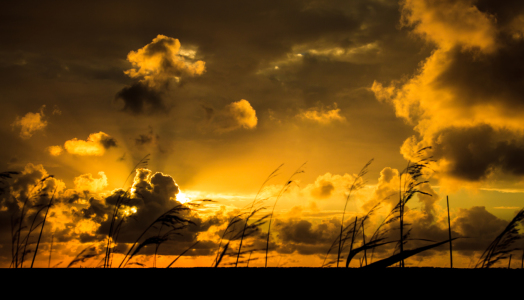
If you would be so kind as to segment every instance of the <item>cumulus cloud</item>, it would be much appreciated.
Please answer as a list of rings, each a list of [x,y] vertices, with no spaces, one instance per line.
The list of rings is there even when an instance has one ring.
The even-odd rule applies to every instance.
[[[91,173],[85,174],[79,176],[74,179],[75,189],[79,191],[87,191],[95,193],[100,191],[104,189],[108,184],[107,177],[103,171],[102,171],[97,174],[101,177],[99,178],[94,178]]]
[[[200,60],[193,62],[195,51],[182,49],[179,40],[159,34],[151,43],[136,51],[131,51],[126,58],[134,66],[130,69],[123,72],[137,81],[130,86],[127,86],[117,93],[115,99],[120,99],[125,103],[122,110],[136,115],[147,113],[167,112],[167,107],[163,99],[163,95],[169,88],[170,84],[180,82],[182,78],[202,75],[205,71],[205,62]]]
[[[318,224],[314,224],[307,220],[291,219],[283,220],[281,219],[274,223],[281,243],[277,251],[281,253],[292,253],[296,252],[300,254],[326,254],[327,251],[340,232],[340,220],[336,219],[325,220]]]
[[[462,236],[467,238],[457,240],[453,245],[454,249],[467,252],[476,251],[484,251],[489,245],[505,228],[508,224],[508,221],[500,219],[487,211],[484,206],[477,206],[467,209],[459,208],[456,218],[452,222],[452,228]]]
[[[9,257],[9,261],[12,254],[10,248],[12,241],[12,228],[13,222],[19,222],[23,207],[24,213],[24,217],[20,225],[21,229],[20,235],[23,239],[28,233],[28,228],[42,221],[43,217],[46,212],[45,207],[49,204],[52,198],[54,203],[59,203],[61,200],[59,195],[63,193],[65,189],[65,185],[63,181],[56,179],[51,175],[47,171],[42,165],[36,165],[28,163],[19,174],[14,177],[5,193],[0,194],[0,257]],[[32,246],[27,247],[33,251]]]
[[[397,204],[399,200],[399,193],[398,189],[399,185],[399,172],[397,169],[393,169],[389,167],[387,167],[381,170],[378,182],[370,198],[364,203],[362,207],[364,211],[368,211],[374,206],[381,202],[387,205],[389,209],[393,208]]]
[[[64,182],[49,175],[42,165],[28,164],[10,183],[7,195],[0,195],[0,253],[0,257],[10,256],[11,230],[10,222],[13,216],[19,216],[21,208],[27,199],[24,221],[21,234],[22,238],[27,234],[26,228],[30,227],[32,221],[41,222],[46,210],[41,208],[48,204],[53,196],[53,205],[49,211],[43,235],[47,237],[54,236],[56,242],[67,244],[65,249],[56,248],[56,255],[76,255],[82,250],[75,248],[82,244],[95,245],[104,245],[117,199],[125,200],[117,216],[119,220],[126,218],[117,242],[119,249],[124,249],[134,242],[152,222],[167,211],[180,204],[176,199],[180,191],[177,184],[171,176],[145,169],[138,169],[135,176],[130,192],[118,189],[108,195],[103,191],[107,186],[107,177],[104,172],[99,172],[97,178],[90,174],[83,174],[74,179],[74,189],[66,189]],[[186,255],[208,255],[217,248],[215,230],[208,232],[212,226],[218,227],[228,220],[220,213],[201,213],[198,209],[179,211],[178,217],[187,219],[191,222],[181,227],[171,241],[159,248],[158,255],[178,255],[195,242],[201,233],[204,233],[198,249]],[[141,253],[150,254],[156,249],[146,247]],[[147,237],[159,234],[158,229],[149,232]],[[27,247],[33,251],[34,244]],[[170,226],[164,226],[164,232]],[[47,245],[41,245],[44,250]]]
[[[286,213],[279,215],[275,221],[275,230],[278,234],[278,240],[275,246],[277,252],[286,254],[295,253],[307,255],[315,254],[324,256],[340,233],[340,218],[341,214],[332,212],[331,219],[315,220],[316,215],[304,211],[304,207],[295,206]],[[409,201],[404,214],[406,227],[405,233],[409,231],[407,247],[411,249],[427,245],[433,241],[443,241],[448,239],[448,229],[447,210],[438,204],[441,199],[435,191],[427,182],[418,187],[424,194],[418,194]],[[484,251],[491,241],[504,229],[508,222],[497,217],[490,213],[483,207],[473,207],[469,209],[458,209],[451,218],[452,237],[462,237],[454,241],[453,248],[463,254],[470,255]],[[398,170],[389,168],[385,168],[381,171],[378,184],[371,190],[364,190],[363,195],[355,200],[356,204],[361,204],[360,210],[356,207],[350,210],[351,218],[346,214],[345,225],[351,225],[357,215],[359,221],[379,202],[383,203],[365,223],[365,237],[368,242],[384,220],[384,218],[399,201],[398,194],[399,185]],[[315,183],[302,189],[301,197],[302,201],[309,195],[318,198],[327,197],[339,188],[347,191],[348,177],[344,180],[342,176],[326,174],[318,178]],[[394,242],[377,248],[375,252],[375,260],[390,255],[395,252],[396,241],[400,233],[398,229],[399,224],[397,220],[380,228],[385,231],[383,237]],[[418,255],[428,257],[442,251],[449,251],[448,247],[443,246]],[[362,240],[362,230],[359,235],[355,237],[355,247],[361,246]],[[336,257],[336,249],[330,255]]]
[[[325,199],[335,195],[339,197],[343,196],[347,192],[350,185],[354,182],[355,178],[354,176],[348,174],[340,175],[328,173],[317,177],[313,184],[310,184],[303,189],[314,197],[320,199]]]
[[[76,138],[66,141],[64,145],[65,150],[69,153],[72,154],[84,156],[102,156],[106,150],[112,147],[117,147],[116,140],[107,134],[103,132],[96,133],[90,134],[87,140],[79,140]],[[60,146],[52,146],[47,149],[51,155],[56,156],[60,155],[64,149]]]
[[[248,129],[255,129],[258,121],[256,114],[256,112],[248,101],[242,98],[241,100],[231,103],[221,110],[217,111],[205,107],[207,116],[215,130],[218,132],[227,132],[241,128]]]
[[[84,218],[91,219],[100,224],[95,234],[102,240],[109,230],[111,220],[106,217],[111,214],[118,199],[125,198],[120,217],[131,217],[124,223],[117,242],[121,245],[119,249],[125,249],[126,245],[135,242],[137,237],[141,235],[153,221],[174,207],[182,204],[177,201],[177,195],[181,192],[173,177],[158,172],[154,173],[149,169],[137,169],[129,194],[125,195],[124,190],[116,190],[103,201],[93,199],[89,200],[90,205],[82,211]],[[182,227],[176,232],[180,235],[173,236],[173,243],[159,248],[159,255],[175,255],[186,249],[197,240],[199,233],[207,231],[211,226],[220,225],[226,220],[216,216],[202,217],[197,211],[188,210],[178,212],[179,217],[187,219],[194,223]],[[195,255],[206,255],[211,253],[215,246],[213,241],[205,240],[206,247],[201,247]],[[155,247],[143,249],[140,253],[152,254]],[[158,230],[153,230],[147,233],[151,236],[158,234]],[[164,226],[163,230],[167,230],[169,226]],[[94,181],[90,180],[89,185]]]
[[[23,117],[17,117],[15,121],[11,125],[13,128],[18,127],[20,128],[20,137],[24,139],[28,139],[37,131],[43,130],[47,125],[47,121],[43,120],[44,116],[44,111],[45,105],[43,105],[39,112],[35,113],[29,112]]]
[[[515,62],[523,59],[524,40],[515,33],[515,22],[520,19],[522,8],[517,8],[513,11],[505,9],[503,4],[493,4],[487,12],[485,7],[473,1],[401,1],[402,25],[412,28],[413,33],[433,44],[435,48],[414,76],[405,80],[393,81],[389,86],[375,81],[371,88],[377,99],[390,103],[394,106],[397,116],[405,119],[418,132],[418,136],[407,139],[400,150],[406,159],[413,159],[412,154],[424,146],[432,146],[434,159],[438,160],[434,166],[442,180],[448,178],[461,181],[477,182],[495,177],[491,176],[499,171],[519,176],[524,175],[521,166],[524,156],[524,147],[521,143],[524,127],[521,117],[524,112],[524,103],[521,96],[524,91],[521,83],[524,76],[523,68]]]
[[[333,106],[328,106],[327,109],[322,106],[320,107],[314,107],[307,109],[309,110],[301,111],[297,116],[298,118],[315,122],[322,124],[327,124],[338,121],[339,122],[345,122],[346,118],[340,115],[340,109],[338,108],[336,103],[334,103]]]
[[[10,199],[4,199],[7,201],[23,201],[27,198],[33,201],[44,202],[47,200],[35,199],[39,195],[43,195],[42,192],[45,191],[45,197],[48,201],[55,188],[57,194],[65,190],[65,184],[60,180],[53,178],[41,164],[35,165],[31,163],[28,163],[17,177],[11,186],[11,190],[10,191],[13,197]],[[17,211],[20,208],[16,207]],[[6,202],[2,204],[8,203]]]
[[[183,76],[194,76],[203,74],[205,70],[205,62],[201,61],[197,61],[193,63],[186,61],[185,57],[179,53],[181,46],[179,40],[162,35],[158,35],[151,43],[136,51],[131,51],[128,55],[127,60],[132,63],[133,68],[123,72],[132,78],[137,78],[142,81],[147,82],[149,86],[153,87],[165,84],[166,81]]]

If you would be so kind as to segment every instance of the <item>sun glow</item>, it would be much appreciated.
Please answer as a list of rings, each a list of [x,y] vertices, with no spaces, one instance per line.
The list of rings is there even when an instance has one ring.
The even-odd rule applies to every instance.
[[[176,200],[181,203],[182,203],[182,204],[187,202],[191,200],[186,194],[180,191],[176,196]]]
[[[137,211],[137,207],[135,206],[131,206],[133,207],[125,207],[125,209],[123,211],[123,216],[126,217],[130,216],[131,215],[136,213]]]

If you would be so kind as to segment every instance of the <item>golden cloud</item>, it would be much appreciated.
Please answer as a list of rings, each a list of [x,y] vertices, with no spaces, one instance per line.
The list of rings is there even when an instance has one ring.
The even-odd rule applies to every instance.
[[[211,117],[215,126],[215,130],[218,132],[226,132],[242,128],[248,129],[252,129],[256,128],[258,120],[256,116],[256,112],[248,101],[242,98],[240,101],[230,103],[222,110],[217,112],[213,117],[211,112]]]
[[[178,39],[176,39],[162,35],[158,35],[151,43],[136,51],[132,51],[127,55],[127,60],[132,63],[133,68],[123,72],[132,78],[141,78],[141,81],[147,82],[150,87],[159,86],[172,79],[178,80],[182,76],[196,76],[205,73],[205,62],[200,60],[193,63],[187,61],[186,57],[190,58],[194,56],[194,52],[188,51],[181,51],[181,45]]]
[[[442,1],[420,0],[405,0],[400,2],[402,14],[401,24],[405,26],[414,26],[413,32],[437,44],[442,49],[449,49],[458,45],[464,48],[479,48],[481,51],[488,52],[494,51],[496,47],[496,43],[495,39],[497,30],[495,25],[496,21],[494,17],[478,10],[474,5],[474,0],[463,0],[459,1],[449,0]]]
[[[47,121],[43,120],[44,115],[43,111],[46,105],[43,105],[39,112],[35,113],[29,112],[22,118],[18,117],[16,119],[11,125],[13,127],[20,127],[21,131],[20,132],[20,137],[24,139],[30,138],[36,131],[43,130],[47,125]]]
[[[95,193],[100,191],[104,189],[104,188],[108,186],[107,177],[103,171],[102,171],[97,174],[101,177],[99,178],[94,178],[91,173],[85,174],[79,176],[74,179],[75,189],[79,191],[87,191]]]
[[[299,118],[305,120],[313,121],[325,125],[336,121],[341,122],[345,122],[346,118],[340,115],[340,109],[338,108],[336,102],[332,107],[328,107],[328,111],[323,107],[313,107],[305,111],[303,111],[296,116]]]
[[[334,195],[340,198],[344,198],[344,194],[348,191],[348,187],[354,182],[355,178],[356,177],[348,174],[340,175],[328,173],[324,173],[326,174],[318,176],[314,183],[309,185],[305,187],[305,191],[309,193],[316,198],[320,198],[322,199],[329,198]]]
[[[78,155],[86,156],[90,155],[97,156],[102,156],[108,148],[116,146],[116,141],[107,134],[103,132],[96,133],[90,134],[86,141],[75,138],[65,142],[64,147],[68,153]]]

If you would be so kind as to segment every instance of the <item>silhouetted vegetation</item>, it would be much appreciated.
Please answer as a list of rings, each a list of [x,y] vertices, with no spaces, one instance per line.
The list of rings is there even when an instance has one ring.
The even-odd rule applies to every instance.
[[[346,269],[358,255],[359,267],[371,269],[394,266],[405,267],[404,260],[412,256],[445,244],[457,239],[451,237],[451,227],[449,227],[449,239],[442,241],[434,241],[422,238],[413,239],[409,237],[411,229],[405,219],[407,203],[417,194],[433,196],[429,193],[421,190],[421,186],[430,182],[422,179],[431,159],[424,156],[425,151],[430,148],[423,148],[416,153],[417,161],[408,163],[406,168],[398,174],[399,186],[398,192],[378,202],[364,215],[358,215],[350,220],[346,220],[346,212],[351,196],[365,185],[364,178],[373,159],[366,163],[354,179],[348,190],[337,236],[327,251],[322,267],[339,266],[340,262],[345,262]],[[270,247],[271,227],[276,205],[292,184],[296,175],[303,172],[304,163],[293,173],[275,196],[271,212],[258,216],[267,208],[264,204],[269,198],[260,198],[263,189],[269,181],[277,176],[282,166],[275,169],[264,181],[250,204],[231,215],[221,235],[212,265],[216,268],[222,265],[238,266],[245,263],[246,268],[250,262],[261,258],[265,259],[264,265],[267,269]],[[11,199],[21,206],[11,221],[12,260],[10,268],[23,268],[28,255],[33,253],[31,269],[35,262],[48,214],[56,195],[57,186],[51,191],[51,186],[45,183],[53,177],[52,175],[39,180],[30,190]],[[162,214],[149,224],[122,255],[117,267],[122,268],[136,266],[143,267],[145,264],[132,259],[143,253],[143,248],[155,246],[153,266],[157,267],[156,258],[160,247],[169,241],[176,241],[186,227],[198,225],[188,217],[192,211],[214,200],[204,199],[183,203],[175,202],[173,207]],[[514,243],[522,237],[518,230],[524,219],[524,209],[522,209],[486,249],[477,263],[475,268],[489,268],[504,259],[511,259],[512,253],[521,249],[513,247]],[[119,235],[125,229],[127,218],[122,211],[138,194],[131,197],[130,188],[118,190],[115,194],[117,199],[113,206],[105,250],[98,267],[112,268]],[[383,205],[383,201],[398,196],[399,200],[373,231],[369,227],[369,220]],[[100,256],[95,246],[87,246],[66,267],[80,266],[88,260]],[[21,173],[15,172],[2,172],[0,176],[0,194],[10,193],[9,180]],[[374,256],[376,248],[396,244],[390,256],[374,261]],[[195,241],[165,267],[170,268],[189,251],[198,245],[200,241]],[[407,243],[415,240],[429,242],[430,244],[406,250]],[[137,169],[147,165],[148,154],[133,169],[126,180],[124,186]],[[265,239],[265,248],[257,249],[252,237]],[[261,227],[268,222],[267,234],[262,234]],[[34,242],[34,232],[39,229],[38,239]],[[225,257],[234,258],[229,262],[223,263]],[[448,206],[448,227],[450,225]],[[48,265],[51,266],[51,252]],[[369,237],[366,232],[373,232]],[[327,259],[336,255],[335,259]],[[266,251],[263,257],[261,251]]]

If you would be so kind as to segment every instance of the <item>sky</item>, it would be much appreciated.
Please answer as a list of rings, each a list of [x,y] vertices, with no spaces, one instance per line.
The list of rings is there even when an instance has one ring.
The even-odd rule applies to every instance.
[[[0,46],[0,172],[18,172],[2,178],[0,205],[0,267],[12,267],[15,256],[27,266],[35,256],[35,267],[103,266],[115,206],[124,198],[125,204],[117,208],[117,223],[123,219],[119,235],[112,240],[115,268],[129,251],[149,237],[165,238],[160,246],[144,244],[126,266],[165,267],[184,251],[174,267],[213,266],[227,243],[221,266],[264,266],[268,246],[268,266],[335,266],[341,225],[351,230],[355,219],[363,220],[355,246],[373,239],[375,230],[386,227],[389,240],[400,239],[399,221],[379,227],[398,202],[403,183],[418,182],[417,191],[405,208],[406,250],[449,239],[446,197],[449,201],[455,267],[474,267],[482,254],[524,206],[524,103],[522,99],[524,70],[519,63],[524,55],[524,4],[519,1],[428,0],[284,1],[155,1],[92,1],[83,4],[69,1],[21,1],[6,3],[0,13],[2,42]],[[405,260],[406,266],[450,267],[448,243]],[[350,265],[355,267],[396,254],[394,242],[375,249],[376,253],[357,254]],[[172,207],[184,207],[171,234],[167,225],[147,227]],[[234,238],[254,208],[257,212],[247,222],[248,236],[243,242],[241,263],[235,264],[241,240]],[[407,166],[426,161],[419,177],[405,173]],[[27,253],[13,256],[16,240]],[[522,247],[519,240],[511,246]]]

